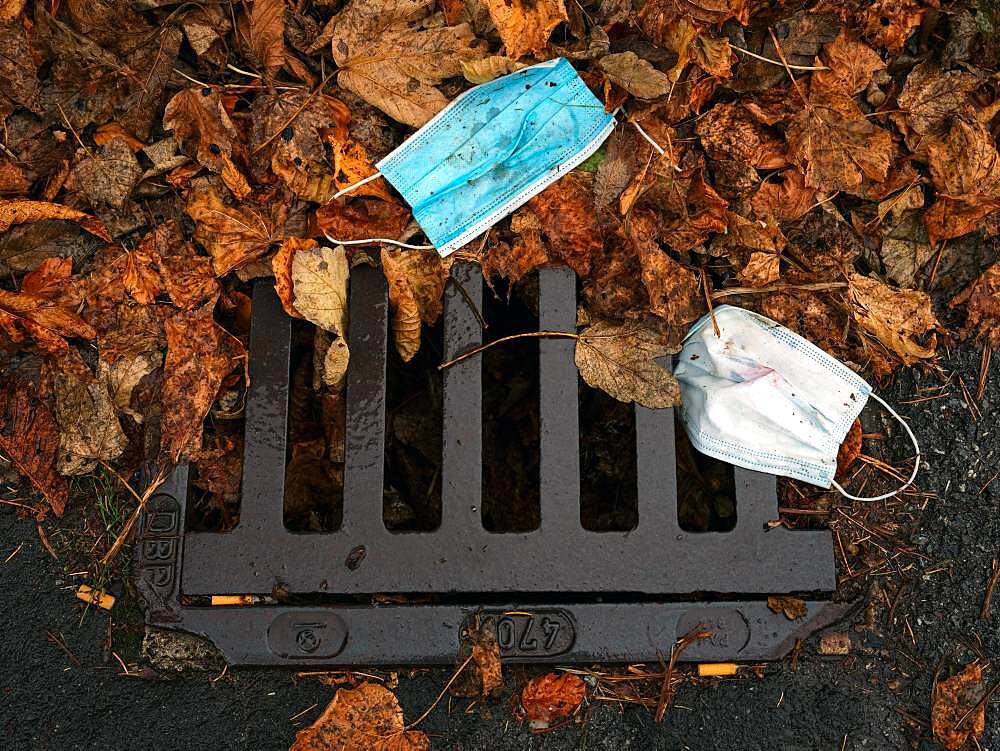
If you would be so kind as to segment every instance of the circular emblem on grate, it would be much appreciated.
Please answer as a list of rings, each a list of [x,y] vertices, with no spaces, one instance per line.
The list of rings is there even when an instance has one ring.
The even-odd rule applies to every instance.
[[[301,610],[282,613],[273,620],[268,630],[268,646],[271,652],[282,658],[328,658],[337,655],[344,647],[347,637],[347,627],[341,618],[334,613],[317,610]]]

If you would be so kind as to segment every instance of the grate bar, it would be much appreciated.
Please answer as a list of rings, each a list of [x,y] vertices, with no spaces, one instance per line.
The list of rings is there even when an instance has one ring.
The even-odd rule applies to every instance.
[[[637,405],[635,417],[636,425],[638,530],[657,530],[667,539],[682,533],[678,521],[678,504],[676,464],[674,455],[675,427],[673,411],[669,409],[656,410]]]
[[[541,527],[544,534],[559,539],[563,533],[580,529],[580,490],[579,375],[574,361],[575,341],[564,338],[542,338],[539,342],[540,410],[540,477]],[[539,324],[542,331],[576,332],[576,276],[569,268],[543,268],[539,273]]]

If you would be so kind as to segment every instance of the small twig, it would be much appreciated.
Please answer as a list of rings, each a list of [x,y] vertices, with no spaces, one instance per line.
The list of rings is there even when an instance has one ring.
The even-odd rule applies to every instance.
[[[981,356],[980,369],[975,398],[977,402],[981,402],[985,394],[987,383],[987,378],[989,371],[991,362],[992,350],[988,343],[984,343],[983,350]]]
[[[441,700],[451,686],[471,661],[472,661],[474,654],[470,654],[455,671],[440,693],[427,710],[414,721],[408,725],[404,727],[403,732],[411,730],[421,723],[433,710]]]
[[[161,469],[160,471],[141,496],[116,472],[112,471],[138,501],[138,505],[124,525],[121,531],[101,561],[102,564],[106,565],[112,562],[132,530],[149,499],[166,478],[166,471]]]
[[[848,288],[848,282],[821,282],[795,285],[789,284],[779,284],[760,287],[734,287],[722,289],[712,293],[711,297],[713,301],[727,297],[748,294],[759,294],[780,291],[794,290],[803,291],[819,291]]]
[[[290,718],[290,721],[294,721],[307,713],[319,705],[315,703],[303,710],[297,713]]]
[[[52,558],[57,561],[60,560],[49,540],[48,537],[40,523],[36,523],[36,527],[39,538],[43,546]]]
[[[797,80],[791,72],[791,68],[787,61],[782,48],[773,29],[769,26],[768,30],[777,53],[793,85],[806,107],[811,109],[809,103],[798,84]]]
[[[772,59],[752,52],[736,45],[730,42],[729,46],[734,49],[755,59],[781,67],[783,62]],[[831,70],[826,66],[802,66],[784,63],[785,68],[803,71],[814,71]]]
[[[712,323],[715,335],[717,338],[721,338],[721,331],[717,322],[712,304],[711,294],[709,293],[707,276],[704,267],[700,267],[701,285]]]
[[[686,634],[675,642],[672,649],[670,660],[665,673],[655,714],[655,719],[657,723],[661,722],[674,692],[670,689],[670,683],[677,660],[683,651],[693,643],[712,636],[713,632],[706,629],[702,624],[698,624]]]
[[[5,559],[3,563],[6,564],[10,562],[21,550],[23,548],[24,542],[20,542],[18,545],[9,556]]]
[[[488,329],[488,324],[469,294],[461,283],[454,276],[449,276],[448,281],[452,282],[463,298],[473,313],[483,330]]]
[[[25,509],[37,514],[38,512],[38,508],[21,503],[11,500],[6,500],[0,499],[0,504],[21,508]]]
[[[984,598],[979,615],[981,620],[988,620],[991,608],[991,602],[994,590],[1000,578],[1000,561],[993,559],[992,564],[992,574],[989,580],[985,591]]]
[[[52,632],[54,631],[47,629],[45,629],[48,640],[66,654],[73,664],[78,667],[82,664],[80,661],[70,649],[66,643],[64,638],[61,633]]]
[[[448,361],[441,363],[438,367],[439,370],[443,370],[466,360],[496,345],[509,341],[525,338],[561,338],[580,339],[579,335],[574,333],[554,331],[541,331],[537,332],[527,332],[506,336],[479,346]]]

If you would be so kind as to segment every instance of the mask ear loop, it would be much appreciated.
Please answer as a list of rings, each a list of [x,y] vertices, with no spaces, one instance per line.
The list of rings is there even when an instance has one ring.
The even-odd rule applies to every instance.
[[[435,246],[431,245],[414,245],[387,238],[371,238],[356,240],[344,240],[334,238],[324,231],[324,235],[328,241],[336,245],[355,245],[388,244],[412,250],[433,250]],[[377,172],[340,190],[333,195],[331,200],[335,200],[380,177],[381,173]]]
[[[874,393],[869,395],[879,403],[902,425],[909,437],[916,451],[913,470],[909,478],[904,485],[891,492],[872,497],[859,497],[847,493],[842,486],[833,480],[832,485],[841,495],[848,499],[856,501],[875,501],[884,500],[894,496],[903,491],[913,483],[919,471],[921,454],[918,442],[913,432],[906,421],[888,404]]]

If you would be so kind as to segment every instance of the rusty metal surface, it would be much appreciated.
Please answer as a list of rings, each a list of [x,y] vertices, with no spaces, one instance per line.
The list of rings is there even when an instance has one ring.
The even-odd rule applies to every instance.
[[[540,389],[541,525],[532,532],[494,533],[482,527],[482,363],[476,356],[444,373],[441,525],[431,532],[388,532],[382,520],[386,413],[385,393],[389,311],[381,271],[361,265],[352,271],[350,298],[352,356],[347,379],[347,436],[343,522],[337,532],[298,534],[284,528],[282,508],[288,410],[291,325],[268,281],[254,289],[242,502],[239,525],[228,533],[184,533],[182,522],[187,502],[187,470],[181,466],[151,503],[141,525],[137,549],[139,586],[149,604],[149,622],[182,628],[210,637],[234,663],[272,664],[446,662],[454,657],[463,620],[481,604],[496,622],[506,658],[518,660],[650,660],[697,622],[713,621],[717,637],[687,651],[686,659],[769,659],[788,650],[790,634],[799,627],[770,612],[761,597],[777,593],[830,593],[835,587],[832,545],[828,531],[767,530],[766,522],[777,515],[775,477],[735,468],[737,524],[727,533],[689,533],[678,526],[674,421],[671,410],[636,409],[636,444],[620,450],[637,452],[638,526],[627,532],[589,531],[581,527],[578,386],[571,339],[542,339],[539,347]],[[383,593],[431,595],[432,605],[207,608],[181,605],[183,595],[270,593],[277,588],[294,595],[361,596]],[[445,297],[445,357],[452,357],[482,342],[482,333],[469,301],[482,307],[483,283],[477,267],[458,263],[452,272],[467,294],[448,284]],[[575,278],[570,270],[554,268],[539,273],[539,328],[575,332]],[[809,621],[827,622],[839,607],[811,598]],[[512,610],[529,616],[503,616]]]

